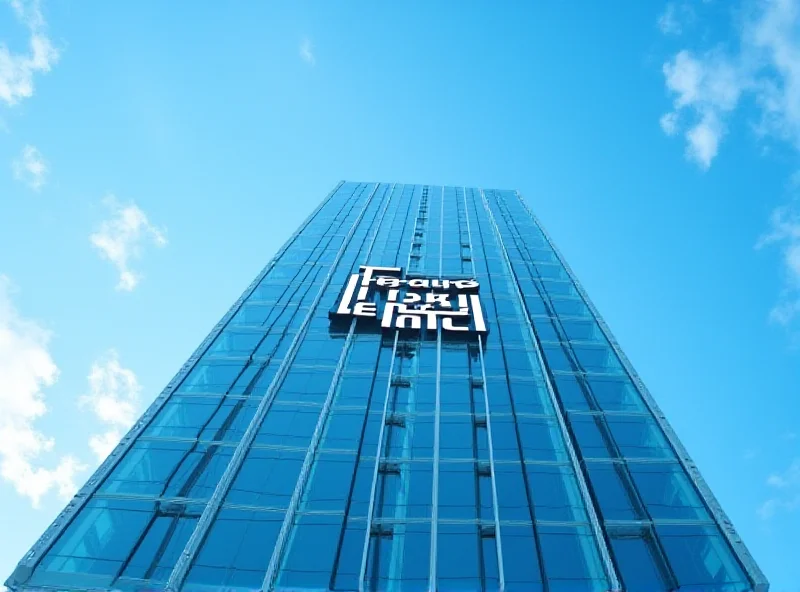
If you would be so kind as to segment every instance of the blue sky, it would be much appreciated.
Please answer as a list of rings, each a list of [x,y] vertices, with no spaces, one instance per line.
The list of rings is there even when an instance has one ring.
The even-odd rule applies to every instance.
[[[516,188],[526,197],[584,284],[778,592],[800,591],[800,210],[800,0],[632,2],[610,11],[606,3],[495,3],[242,2],[223,10],[218,3],[113,2],[61,0],[0,0],[0,499],[5,536],[0,537],[0,575],[3,579],[136,416],[164,386],[209,330],[305,216],[340,179]]]

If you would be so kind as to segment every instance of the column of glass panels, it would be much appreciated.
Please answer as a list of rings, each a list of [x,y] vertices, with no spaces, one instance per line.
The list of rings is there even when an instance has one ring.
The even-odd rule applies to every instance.
[[[274,581],[276,588],[326,588],[333,582],[340,563],[344,573],[357,573],[358,566],[352,553],[340,555],[340,545],[345,532],[346,510],[356,471],[357,453],[362,444],[360,435],[365,434],[367,447],[373,442],[380,420],[380,414],[368,413],[371,392],[350,392],[351,378],[356,378],[358,382],[385,383],[392,350],[381,350],[381,336],[378,330],[360,329],[355,335],[355,320],[349,323],[348,340],[350,346],[341,351],[339,365],[331,383],[305,462],[310,470],[302,473],[295,489],[296,502],[284,520],[284,529],[289,528],[286,545],[276,544],[270,566],[276,572],[268,572],[263,588],[268,591]],[[402,195],[402,188],[392,187],[390,192],[387,187],[381,198],[381,211],[372,223],[365,219],[361,224],[367,228],[367,238],[354,262],[342,261],[343,266],[351,263],[351,273],[357,273],[360,264],[377,265],[376,244],[383,245],[390,234],[398,211],[396,195]],[[316,552],[308,552],[312,545]],[[362,395],[356,401],[353,395]]]
[[[681,588],[747,590],[751,585],[696,489],[626,371],[550,245],[513,192],[498,192],[491,206],[508,237],[509,254],[520,281],[531,295],[525,302],[540,339],[546,362],[567,417],[609,538],[617,567],[626,590],[656,592]]]
[[[30,579],[29,584],[83,587],[135,587],[163,582],[180,554],[252,415],[281,355],[280,346],[306,314],[306,293],[317,291],[317,278],[323,274],[325,249],[340,242],[341,229],[349,223],[351,212],[358,211],[369,193],[368,186],[346,183],[298,236],[242,306],[109,475],[103,481],[96,492],[52,546]],[[285,299],[282,307],[260,305],[266,298]],[[306,259],[294,252],[307,251]]]
[[[317,304],[309,310],[293,336],[293,344],[281,369],[266,391],[270,397],[263,402],[261,421],[248,428],[253,430],[252,443],[222,494],[220,506],[207,530],[198,540],[185,580],[188,589],[218,589],[223,586],[260,587],[270,560],[272,547],[277,539],[336,368],[345,341],[346,329],[328,334],[327,311],[319,306],[330,288],[344,282],[368,236],[370,227],[382,209],[380,196],[386,187],[371,185],[369,202],[356,212],[348,215],[332,264],[328,264],[325,282],[319,285],[313,300]],[[180,583],[179,564],[170,579]],[[281,495],[273,495],[277,486]]]
[[[374,451],[369,499],[366,505],[366,530],[363,537],[359,590],[394,590],[422,588],[427,584],[430,542],[431,479],[432,469],[429,455],[424,454],[428,422],[423,415],[417,415],[418,407],[427,409],[433,398],[432,388],[425,389],[419,375],[420,336],[398,332],[393,340],[389,380],[383,386],[382,397],[374,399],[380,412],[378,443],[370,448]],[[405,263],[410,270],[418,267],[425,261],[427,228],[430,203],[430,189],[426,186],[419,189],[420,198],[412,212],[413,227],[411,233],[403,232],[411,241],[405,262],[400,259],[405,252],[397,248],[397,264]],[[371,449],[365,448],[362,454],[369,455]]]
[[[482,295],[490,330],[484,353],[484,365],[491,410],[498,501],[506,586],[506,590],[576,590],[607,591],[609,587],[598,546],[561,430],[547,390],[543,372],[516,292],[516,288],[480,194],[468,192],[473,245],[480,236],[483,257],[474,255],[478,277],[484,287]]]

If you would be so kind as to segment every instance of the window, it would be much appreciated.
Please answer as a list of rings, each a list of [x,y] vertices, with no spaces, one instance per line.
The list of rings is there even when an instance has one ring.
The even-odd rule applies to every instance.
[[[619,574],[622,579],[627,592],[667,592],[668,588],[665,584],[664,573],[665,567],[660,565],[652,538],[648,535],[637,536],[611,535],[611,545],[618,567]]]
[[[710,518],[693,485],[681,466],[676,463],[630,463],[628,467],[641,497],[650,515],[654,520],[663,519],[703,520]]]
[[[571,466],[561,465],[543,465],[529,464],[526,468],[527,476],[535,511],[536,521],[543,521],[584,522],[588,521],[576,479]]]
[[[739,584],[745,586],[749,585],[748,581],[717,528],[709,526],[656,526],[656,532],[673,572],[680,586],[688,589],[694,586],[708,586],[707,590],[722,590],[722,584]]]
[[[293,492],[305,455],[302,451],[253,448],[248,453],[226,497],[226,503],[239,504],[269,508],[286,508]]]
[[[223,508],[219,513],[208,534],[186,578],[186,587],[190,589],[192,584],[200,584],[209,586],[258,588],[262,583],[283,519],[283,512],[269,512]]]

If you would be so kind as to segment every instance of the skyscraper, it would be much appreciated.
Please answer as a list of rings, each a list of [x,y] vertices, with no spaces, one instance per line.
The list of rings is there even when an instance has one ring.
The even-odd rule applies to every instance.
[[[769,586],[671,428],[547,235],[516,192],[415,185],[341,182],[281,249],[23,560],[5,585],[14,590],[327,591],[385,591],[634,592],[765,592]]]

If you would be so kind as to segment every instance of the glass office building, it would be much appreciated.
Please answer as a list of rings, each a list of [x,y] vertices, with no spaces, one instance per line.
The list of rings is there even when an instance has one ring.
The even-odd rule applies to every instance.
[[[769,586],[667,422],[553,244],[517,192],[441,186],[340,182],[242,295],[162,393],[21,562],[6,584],[12,590],[328,591],[685,592],[765,592]]]

